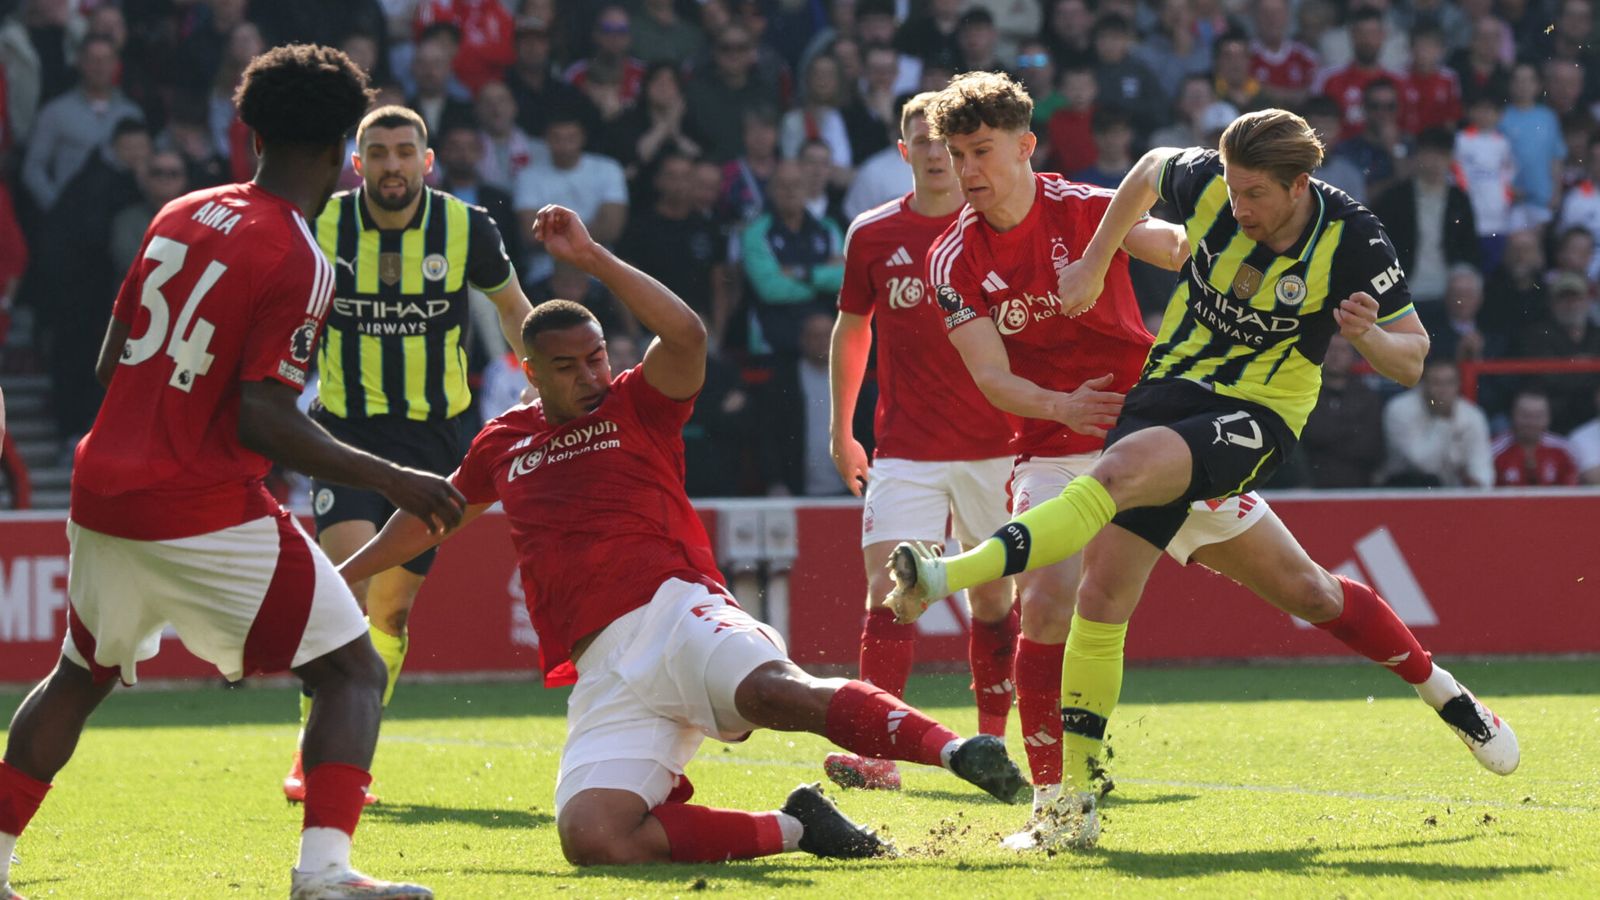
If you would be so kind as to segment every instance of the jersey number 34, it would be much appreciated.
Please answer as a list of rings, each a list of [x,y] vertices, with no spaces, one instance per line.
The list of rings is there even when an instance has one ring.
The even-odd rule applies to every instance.
[[[120,362],[134,367],[155,356],[165,343],[165,351],[176,363],[168,384],[187,393],[191,391],[196,378],[208,372],[214,359],[207,349],[215,332],[214,324],[194,315],[202,299],[228,269],[224,264],[213,260],[195,283],[169,334],[170,314],[168,301],[160,289],[182,268],[189,248],[185,244],[162,237],[152,237],[143,257],[158,262],[143,281],[140,303],[150,314],[149,327],[141,337],[127,341],[123,349]]]

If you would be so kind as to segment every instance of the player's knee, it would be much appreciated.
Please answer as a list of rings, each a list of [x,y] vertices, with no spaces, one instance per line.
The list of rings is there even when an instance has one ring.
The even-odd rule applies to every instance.
[[[635,829],[618,827],[621,823],[604,823],[585,816],[564,817],[557,829],[563,855],[571,865],[583,867],[591,866],[631,864],[651,861],[634,833]]]
[[[1060,585],[1030,584],[1020,587],[1022,632],[1030,640],[1042,643],[1060,643],[1064,641],[1069,630],[1075,603],[1075,594],[1071,589],[1058,589]]]
[[[1281,607],[1307,622],[1327,622],[1339,617],[1343,607],[1343,597],[1337,581],[1319,568],[1313,567],[1308,571],[1294,575],[1284,589],[1284,594],[1279,598]]]
[[[1105,622],[1114,621],[1122,604],[1122,599],[1111,584],[1090,574],[1079,585],[1077,596],[1077,608],[1078,614],[1093,621]]]
[[[893,582],[889,570],[885,567],[876,567],[871,569],[868,581],[868,609],[882,607],[893,586]]]
[[[754,724],[767,724],[787,719],[785,714],[804,704],[806,694],[810,686],[809,679],[795,677],[795,672],[788,667],[764,666],[751,673],[738,687],[735,698],[739,714]]]

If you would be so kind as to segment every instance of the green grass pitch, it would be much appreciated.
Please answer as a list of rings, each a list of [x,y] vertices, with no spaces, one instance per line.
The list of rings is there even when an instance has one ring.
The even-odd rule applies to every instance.
[[[369,809],[357,834],[355,863],[378,876],[422,881],[446,898],[820,895],[834,897],[1046,897],[1087,889],[1095,894],[1287,897],[1594,897],[1600,890],[1600,665],[1586,661],[1457,663],[1452,669],[1516,727],[1524,752],[1520,771],[1505,779],[1488,774],[1403,684],[1368,665],[1130,670],[1111,732],[1113,790],[1099,849],[1050,857],[1009,853],[996,840],[1021,825],[1025,808],[1000,805],[941,771],[909,766],[902,794],[830,792],[852,816],[881,828],[904,851],[900,859],[841,864],[798,854],[731,864],[575,870],[559,854],[552,816],[553,782],[564,731],[564,693],[525,684],[402,684],[385,726],[374,773],[382,804]],[[29,897],[266,897],[286,894],[300,814],[283,802],[278,786],[294,742],[294,696],[288,688],[224,690],[209,686],[190,691],[120,691],[102,708],[21,845],[12,883]],[[707,742],[689,771],[701,803],[758,810],[775,808],[795,784],[819,779],[827,744],[818,737],[763,732],[741,746]],[[960,730],[971,731],[976,718],[962,677],[914,678],[908,698]],[[1020,762],[1023,751],[1013,716],[1010,744]],[[0,709],[13,710],[20,695],[6,693]]]

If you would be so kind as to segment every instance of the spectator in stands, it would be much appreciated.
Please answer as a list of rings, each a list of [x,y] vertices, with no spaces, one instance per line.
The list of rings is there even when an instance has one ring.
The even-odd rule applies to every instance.
[[[39,209],[47,211],[54,205],[62,190],[88,158],[110,137],[115,124],[122,119],[142,119],[142,113],[117,87],[119,63],[113,44],[104,37],[86,39],[79,51],[79,85],[44,105],[38,114],[22,166],[21,178]]]
[[[1581,276],[1564,271],[1553,279],[1546,292],[1548,313],[1544,318],[1528,326],[1517,336],[1513,352],[1516,357],[1560,360],[1600,358],[1600,326],[1595,323],[1595,306],[1591,283]],[[1590,405],[1594,387],[1600,380],[1600,375],[1586,374],[1556,374],[1534,377],[1529,383],[1542,389],[1549,395],[1556,430],[1564,433],[1594,415],[1595,411]]]
[[[375,81],[388,76],[386,61],[382,56],[378,37],[368,32],[353,32],[342,40],[339,47],[364,72],[368,74],[370,80]]]
[[[444,36],[436,35],[417,43],[411,66],[411,72],[416,92],[407,98],[406,104],[421,115],[430,134],[439,134],[451,127],[462,124],[469,125],[475,124],[475,114],[470,101],[451,92],[453,60],[459,53],[452,50],[453,42]]]
[[[986,8],[978,6],[967,10],[960,18],[957,31],[958,52],[956,66],[958,72],[975,71],[992,71],[1003,72],[1016,77],[1010,66],[1006,65],[999,55],[999,36],[992,13]]]
[[[1343,115],[1340,139],[1347,139],[1359,133],[1364,124],[1364,91],[1368,84],[1380,78],[1396,83],[1403,77],[1382,65],[1380,56],[1388,36],[1383,13],[1370,7],[1364,7],[1351,14],[1348,28],[1351,53],[1349,61],[1342,64],[1332,62],[1324,51],[1324,62],[1329,66],[1320,73],[1311,90],[1333,98],[1340,105]]]
[[[1596,120],[1587,110],[1580,109],[1559,117],[1564,147],[1564,158],[1556,185],[1557,196],[1564,198],[1566,193],[1589,178],[1588,162],[1590,157],[1589,144],[1595,130]]]
[[[584,124],[576,117],[560,118],[553,113],[544,135],[550,162],[530,164],[518,177],[514,192],[516,211],[524,233],[530,234],[539,209],[551,203],[576,211],[596,241],[610,246],[620,237],[626,225],[628,196],[625,174],[616,161],[602,155],[585,152],[586,132]],[[540,248],[532,248],[526,277],[538,280],[549,276],[551,265],[548,255]]]
[[[1546,60],[1543,67],[1545,87],[1545,101],[1559,117],[1580,110],[1587,111],[1592,117],[1597,111],[1597,104],[1585,95],[1585,82],[1589,68],[1581,64],[1562,60]]]
[[[1509,91],[1509,71],[1506,66],[1506,58],[1502,54],[1502,47],[1507,38],[1504,23],[1494,16],[1485,14],[1477,18],[1472,27],[1471,44],[1449,57],[1448,67],[1457,74],[1461,82],[1463,105],[1468,108],[1478,96],[1486,94],[1495,98],[1504,98]]]
[[[855,36],[865,48],[883,45],[894,46],[897,27],[897,0],[858,0],[855,15]],[[919,90],[923,66],[923,59],[897,51],[897,73],[893,89],[895,95]]]
[[[868,46],[863,52],[863,74],[856,85],[845,84],[848,101],[841,111],[851,146],[852,159],[862,163],[874,154],[892,146],[893,111],[896,105],[896,84],[898,73],[898,54],[888,45]]]
[[[29,253],[26,237],[17,218],[11,187],[4,179],[0,179],[0,349],[5,347],[11,324],[11,313],[24,277],[29,267]],[[4,153],[0,151],[0,164],[4,164]]]
[[[1296,107],[1308,97],[1320,65],[1320,58],[1314,50],[1290,37],[1291,7],[1289,0],[1256,0],[1253,7],[1254,13],[1255,38],[1250,45],[1250,74],[1261,86],[1261,101],[1267,105],[1288,108]]]
[[[1035,133],[1042,139],[1050,116],[1065,103],[1065,99],[1057,83],[1057,67],[1045,44],[1038,39],[1030,39],[1022,43],[1014,65],[1017,76],[1034,100],[1034,106],[1031,125]]]
[[[1480,265],[1486,271],[1492,271],[1498,264],[1511,223],[1510,212],[1515,172],[1515,162],[1508,140],[1498,129],[1502,105],[1501,101],[1485,93],[1475,98],[1468,107],[1470,126],[1457,134],[1454,153],[1460,176],[1473,207],[1482,255]]]
[[[1487,487],[1493,484],[1488,421],[1480,407],[1460,395],[1460,373],[1455,361],[1433,357],[1425,366],[1422,382],[1417,387],[1393,397],[1384,407],[1383,418],[1387,460],[1383,469],[1385,483],[1392,486],[1448,486]]]
[[[1437,307],[1445,294],[1448,270],[1458,264],[1473,264],[1478,258],[1478,237],[1470,199],[1452,180],[1454,137],[1450,131],[1436,126],[1419,135],[1411,164],[1414,177],[1395,184],[1371,201],[1371,209],[1384,224],[1419,311],[1429,306]]]
[[[481,163],[475,167],[483,181],[503,191],[513,191],[519,174],[535,162],[548,163],[549,153],[543,141],[530,136],[517,126],[519,114],[516,100],[510,88],[501,81],[486,83],[479,91],[474,106],[480,142],[484,152]],[[451,123],[456,128],[460,123]]]
[[[1596,66],[1600,60],[1595,51],[1594,17],[1591,0],[1557,0],[1554,23],[1548,21],[1548,11],[1540,10],[1537,29],[1521,42],[1519,57],[1525,59],[1544,59],[1576,63],[1584,66],[1589,77],[1584,86],[1584,94],[1593,98],[1600,89],[1600,66]]]
[[[1079,171],[1093,166],[1096,160],[1091,123],[1098,104],[1098,81],[1093,68],[1085,62],[1077,61],[1063,65],[1060,77],[1061,89],[1065,102],[1050,119],[1047,131],[1049,153],[1047,169],[1059,172]]]
[[[720,352],[714,342],[706,361],[706,378],[691,415],[683,430],[686,492],[692,497],[727,496],[743,493],[741,473],[747,468],[754,468],[755,454],[752,449],[760,446],[763,438],[757,431],[751,394],[737,365]]]
[[[1549,397],[1534,389],[1524,389],[1517,392],[1512,405],[1510,430],[1497,437],[1491,447],[1496,487],[1570,486],[1579,484],[1579,471],[1568,441],[1550,432],[1551,410]]]
[[[518,125],[524,133],[533,136],[542,135],[552,115],[578,119],[591,129],[598,128],[600,120],[599,112],[582,92],[554,76],[551,51],[552,40],[548,20],[537,16],[525,15],[518,18],[516,24],[516,60],[505,81],[516,101],[518,112]]]
[[[844,216],[842,206],[844,191],[835,181],[837,175],[841,170],[833,164],[830,148],[821,139],[810,139],[803,144],[797,157],[803,176],[803,193],[807,210],[814,217],[827,220],[842,230],[850,223]],[[851,170],[843,170],[845,183],[849,183]]]
[[[616,118],[603,125],[595,150],[618,161],[622,165],[631,186],[642,168],[648,166],[661,153],[672,150],[692,156],[701,155],[701,143],[690,136],[686,122],[686,107],[681,73],[671,63],[652,63],[647,68],[640,99]]]
[[[177,42],[171,72],[178,88],[210,83],[216,74],[235,28],[247,20],[248,0],[211,0],[211,2],[193,4],[191,13],[183,24],[184,32]]]
[[[1558,272],[1569,272],[1587,281],[1596,253],[1600,251],[1595,234],[1583,226],[1572,226],[1561,229],[1555,240],[1552,269],[1547,275],[1547,280],[1553,279]],[[1544,312],[1542,307],[1534,312],[1536,318]]]
[[[837,60],[828,55],[818,55],[812,59],[803,79],[800,104],[783,115],[780,125],[780,152],[786,158],[797,158],[802,145],[812,139],[821,139],[831,152],[833,165],[847,175],[853,163],[851,145],[840,108],[845,98],[844,87]]]
[[[1356,199],[1367,202],[1410,175],[1410,143],[1399,124],[1400,94],[1397,83],[1385,77],[1369,81],[1363,90],[1363,123],[1358,133],[1334,146],[1334,154],[1348,159],[1361,169],[1367,194]]]
[[[584,93],[599,111],[603,122],[613,121],[636,102],[642,87],[646,64],[632,54],[631,19],[626,9],[619,5],[604,6],[594,21],[591,37],[594,53],[569,65],[563,74],[563,79]]]
[[[438,187],[467,203],[484,207],[495,221],[508,257],[519,270],[524,264],[526,248],[510,189],[503,184],[491,182],[481,174],[486,154],[482,131],[463,125],[455,125],[431,140],[437,147],[436,163],[440,174]],[[479,98],[495,89],[505,90],[498,82],[486,85]],[[498,334],[498,329],[491,329],[491,335]]]
[[[960,0],[928,0],[923,13],[909,17],[895,34],[894,45],[899,52],[925,60],[942,60],[948,65],[959,59],[960,52],[958,34],[964,3]]]
[[[166,129],[159,140],[160,144],[181,154],[187,171],[185,180],[192,190],[228,183],[230,177],[228,164],[210,137],[204,99],[197,96],[180,94],[174,99],[169,115]]]
[[[1514,200],[1510,228],[1514,230],[1541,227],[1552,220],[1560,198],[1558,191],[1566,150],[1559,119],[1549,107],[1538,101],[1542,91],[1537,67],[1527,63],[1519,63],[1513,68],[1510,83],[1510,104],[1504,109],[1499,125],[1500,131],[1506,136],[1512,153],[1515,171],[1513,182]]]
[[[1438,28],[1448,53],[1470,45],[1473,21],[1462,10],[1459,4],[1450,0],[1410,0],[1408,9],[1401,12],[1409,12],[1408,29],[1413,30],[1420,28]],[[1487,11],[1488,4],[1478,0],[1478,8]]]
[[[1321,35],[1316,48],[1325,66],[1340,67],[1370,55],[1373,62],[1391,73],[1404,71],[1409,65],[1408,47],[1402,22],[1389,0],[1354,0],[1347,5],[1349,12],[1346,25],[1329,28]],[[1372,22],[1377,22],[1377,30],[1372,27]]]
[[[1250,111],[1263,106],[1262,85],[1252,74],[1248,35],[1241,31],[1229,31],[1218,37],[1213,47],[1213,86],[1218,97],[1241,111]]]
[[[764,480],[771,496],[837,496],[848,493],[831,461],[829,427],[831,395],[829,385],[829,348],[833,322],[830,314],[813,308],[796,322],[798,354],[777,362],[760,406]]]
[[[1088,0],[1054,0],[1047,17],[1044,38],[1050,46],[1053,57],[1065,66],[1069,61],[1087,60],[1092,57],[1093,51],[1092,33],[1094,22],[1092,7]]]
[[[841,204],[842,221],[848,223],[867,210],[904,195],[912,189],[911,173],[903,158],[900,143],[896,141],[871,156],[858,167]],[[898,121],[899,113],[911,95],[902,95],[894,105],[894,119]]]
[[[1216,99],[1211,77],[1207,74],[1194,74],[1184,78],[1178,91],[1168,123],[1151,135],[1149,143],[1151,147],[1192,147],[1202,144],[1206,130],[1201,120],[1213,103],[1223,102]]]
[[[1098,104],[1117,108],[1126,113],[1135,133],[1141,140],[1164,121],[1168,104],[1167,98],[1150,69],[1129,55],[1135,38],[1131,21],[1119,15],[1106,13],[1095,23],[1093,35]]]
[[[233,100],[236,89],[245,69],[254,58],[262,53],[266,46],[260,30],[254,22],[246,21],[235,26],[230,35],[226,50],[212,82],[208,102],[207,120],[212,140],[220,155],[228,161],[228,181],[239,182],[250,180],[256,170],[256,158],[250,130],[238,116]]]
[[[1328,345],[1322,369],[1322,383],[1317,403],[1302,430],[1300,447],[1308,468],[1312,485],[1319,488],[1371,487],[1375,473],[1384,459],[1383,400],[1361,379],[1352,373],[1359,358],[1353,347],[1342,337],[1335,335]]]
[[[1508,238],[1501,266],[1486,280],[1484,309],[1479,313],[1479,322],[1486,331],[1506,341],[1543,314],[1546,306],[1544,295],[1545,257],[1543,243],[1538,231],[1513,232]],[[1583,238],[1585,254],[1589,244],[1587,233],[1580,230],[1579,235]]]
[[[1503,334],[1489,332],[1481,326],[1480,315],[1484,301],[1484,282],[1481,274],[1472,263],[1462,262],[1450,266],[1443,303],[1424,309],[1419,306],[1419,312],[1431,338],[1430,354],[1465,363],[1503,356],[1510,343]]]
[[[705,36],[701,29],[678,14],[673,0],[643,0],[639,5],[639,13],[632,20],[634,54],[647,64],[662,62],[679,64],[683,61],[697,58],[704,52]]]
[[[1092,131],[1097,160],[1093,166],[1070,174],[1069,178],[1074,181],[1115,189],[1132,167],[1134,161],[1131,152],[1133,133],[1128,115],[1118,108],[1104,107],[1096,110],[1092,123]]]
[[[133,171],[140,197],[118,210],[111,218],[108,247],[112,274],[126,273],[135,260],[142,246],[145,232],[157,212],[167,203],[188,191],[187,170],[181,156],[173,150],[152,152],[147,164]]]
[[[836,225],[813,217],[806,209],[803,188],[803,174],[797,161],[785,160],[778,163],[769,185],[771,208],[746,226],[740,237],[740,253],[746,277],[754,293],[754,309],[767,349],[781,357],[791,359],[798,353],[801,325],[809,313],[830,311],[843,277],[842,234]]]
[[[1558,221],[1559,229],[1564,233],[1576,228],[1581,228],[1593,238],[1600,237],[1600,132],[1593,132],[1588,144],[1588,177],[1567,193],[1563,200]],[[1600,246],[1597,247],[1585,269],[1590,278],[1600,277]]]
[[[1408,134],[1415,136],[1432,127],[1457,127],[1463,115],[1462,92],[1459,78],[1455,72],[1442,66],[1447,47],[1443,33],[1436,25],[1424,24],[1411,31],[1411,66],[1401,84],[1402,129]]]
[[[705,136],[708,154],[715,159],[725,161],[740,157],[746,150],[744,144],[746,112],[757,108],[778,109],[780,98],[777,83],[762,77],[756,68],[756,44],[751,32],[741,25],[728,25],[713,40],[713,64],[703,69],[697,68],[686,89],[689,120],[695,132]]]
[[[1597,416],[1573,430],[1569,437],[1570,448],[1579,471],[1580,482],[1589,485],[1600,485],[1600,415]],[[1600,411],[1600,384],[1597,384],[1592,398],[1597,411]]]
[[[514,20],[506,5],[498,0],[422,0],[417,4],[414,25],[415,34],[419,39],[428,27],[438,23],[452,25],[460,35],[460,44],[452,64],[453,72],[461,84],[474,96],[487,84],[500,81],[516,57]]]
[[[1157,28],[1148,33],[1130,54],[1153,72],[1165,96],[1177,96],[1182,82],[1191,77],[1209,75],[1212,69],[1212,46],[1200,40],[1195,25],[1194,14],[1187,0],[1166,0],[1161,3]],[[1065,63],[1066,59],[1057,57],[1057,63]]]
[[[768,200],[767,184],[779,164],[777,115],[772,109],[757,107],[744,111],[742,118],[742,143],[744,151],[739,157],[726,163],[723,168],[722,208],[730,219],[747,222],[757,216],[766,208]]]
[[[672,146],[662,149],[649,172],[655,198],[651,208],[635,210],[618,248],[620,255],[665,284],[709,322],[712,346],[719,346],[733,309],[726,271],[726,244],[710,216],[694,207],[694,163],[690,157]]]

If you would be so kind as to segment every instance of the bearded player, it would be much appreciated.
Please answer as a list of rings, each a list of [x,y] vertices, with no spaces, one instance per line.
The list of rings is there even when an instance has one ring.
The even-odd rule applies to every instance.
[[[305,731],[306,798],[299,863],[292,872],[291,898],[432,897],[427,888],[371,880],[350,869],[351,838],[361,813],[378,731],[385,677],[354,596],[329,562],[262,485],[272,460],[319,478],[378,491],[440,532],[459,521],[463,499],[444,479],[394,465],[336,441],[295,408],[331,300],[334,276],[306,225],[331,195],[341,169],[344,137],[370,101],[366,76],[341,51],[312,45],[289,45],[258,56],[246,69],[234,99],[241,118],[252,130],[260,162],[254,181],[192,193],[169,203],[155,218],[116,300],[96,371],[108,391],[93,427],[76,452],[71,495],[68,632],[56,670],[23,701],[12,722],[0,779],[0,886],[5,883],[14,844],[74,749],[87,719],[119,679],[132,686],[138,663],[155,656],[168,623],[192,653],[212,663],[227,679],[290,669],[320,698]]]
[[[1006,520],[1005,486],[1011,467],[1009,422],[982,396],[945,338],[923,276],[927,248],[953,221],[962,201],[944,145],[930,138],[925,114],[932,92],[912,96],[902,107],[900,153],[912,170],[913,192],[858,215],[846,234],[844,277],[830,355],[832,459],[849,489],[859,496],[865,487],[862,542],[868,582],[867,617],[861,638],[860,678],[902,698],[916,649],[917,626],[898,624],[883,602],[892,584],[883,562],[900,540],[944,541],[947,525],[964,547],[973,546]],[[1010,580],[1000,580],[967,592],[972,609],[969,654],[981,733],[1003,736],[1013,699],[1013,669],[1019,625]],[[824,770],[840,786],[898,790],[901,780],[894,762],[835,752],[827,757]],[[875,321],[877,338],[876,449],[870,469],[864,449],[851,429],[873,339]]]
[[[896,588],[889,601],[903,620],[913,620],[927,603],[954,589],[1055,564],[1088,546],[1073,629],[1086,622],[1096,637],[1091,647],[1069,646],[1062,692],[1073,700],[1062,712],[1067,731],[1086,747],[1097,747],[1119,696],[1123,638],[1150,571],[1162,551],[1171,549],[1202,508],[1232,500],[1268,479],[1294,445],[1318,394],[1322,358],[1334,332],[1343,335],[1380,373],[1409,386],[1419,379],[1428,345],[1391,243],[1378,219],[1349,196],[1309,176],[1322,161],[1323,144],[1302,118],[1273,108],[1237,118],[1222,135],[1220,150],[1159,148],[1146,154],[1120,185],[1085,252],[1060,275],[1061,308],[1067,315],[1094,316],[1119,246],[1159,197],[1176,205],[1193,249],[1137,386],[1129,393],[1103,455],[1055,496],[1020,515],[976,550],[947,560],[931,548],[903,545],[894,552]],[[1504,775],[1515,770],[1521,756],[1514,732],[1440,666],[1372,587],[1330,573],[1312,560],[1269,510],[1236,535],[1194,550],[1190,558],[1243,584],[1276,607],[1305,620],[1409,682],[1486,769]],[[1086,770],[1067,772],[1076,789],[1087,788]],[[1078,808],[1091,813],[1092,796]]]
[[[548,205],[536,217],[534,232],[554,258],[598,277],[655,337],[640,364],[613,378],[600,325],[582,306],[560,299],[539,305],[523,325],[524,370],[541,399],[491,421],[477,436],[452,480],[468,498],[467,520],[499,500],[509,520],[547,684],[569,683],[576,674],[555,797],[558,834],[567,859],[576,865],[715,861],[801,850],[829,857],[875,857],[888,849],[876,836],[846,819],[814,786],[797,787],[780,810],[760,814],[692,805],[684,768],[706,736],[738,741],[756,728],[817,733],[860,755],[942,766],[1004,800],[1013,801],[1026,786],[999,738],[983,734],[966,740],[882,689],[857,681],[815,679],[788,660],[781,636],[743,611],[726,591],[705,532],[684,491],[682,427],[703,384],[707,338],[703,322],[678,296],[597,244],[573,211]],[[359,580],[402,562],[443,539],[403,511],[340,569],[348,580]]]

